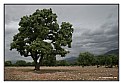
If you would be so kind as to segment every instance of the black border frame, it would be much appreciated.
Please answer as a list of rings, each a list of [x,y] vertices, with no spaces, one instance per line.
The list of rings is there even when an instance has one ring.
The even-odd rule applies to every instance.
[[[4,55],[3,59],[5,62],[5,6],[8,5],[57,5],[55,6],[60,5],[73,5],[71,6],[75,5],[73,6],[78,5],[117,5],[118,7],[118,48],[119,54],[118,52],[119,58],[120,60],[120,49],[119,51],[120,47],[119,49],[120,43],[119,37],[120,31],[120,27],[119,22],[120,24],[120,18],[119,20],[120,16],[120,10],[119,12],[120,8],[120,4],[118,3],[110,3],[112,4],[108,3],[103,4],[105,3],[90,3],[86,4],[88,3],[81,4],[77,3],[71,4],[73,3],[69,4],[71,3],[45,3],[41,4],[35,3],[34,4],[28,3],[23,3],[25,4],[21,3],[17,4],[19,3],[4,3],[3,8],[3,29],[4,27],[3,32],[3,37],[4,35],[3,39],[4,43],[3,41],[4,46],[3,44],[4,52],[2,53],[4,53],[3,57]],[[119,68],[121,67],[118,67],[118,80],[5,80],[5,70],[4,61],[3,63],[4,73],[3,78],[4,76],[4,81],[119,81],[120,79],[119,75],[120,76],[119,72],[120,74],[119,70],[121,70]],[[119,65],[120,66],[120,62]]]

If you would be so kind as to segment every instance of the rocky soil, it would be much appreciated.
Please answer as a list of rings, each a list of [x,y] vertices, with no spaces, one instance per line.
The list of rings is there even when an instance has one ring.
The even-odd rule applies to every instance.
[[[118,73],[119,75],[118,68],[106,68],[102,67],[96,68],[96,66],[88,66],[83,68],[79,66],[75,66],[73,67],[69,66],[63,67],[65,66],[60,66],[58,67],[42,67],[41,66],[40,71],[33,71],[34,67],[5,67],[4,74],[4,80],[11,80],[9,81],[14,80],[116,80],[118,81],[119,80]]]

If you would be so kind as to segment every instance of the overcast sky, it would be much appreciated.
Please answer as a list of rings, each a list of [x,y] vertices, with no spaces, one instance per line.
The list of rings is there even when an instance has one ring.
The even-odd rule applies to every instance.
[[[21,17],[25,15],[29,15],[36,11],[36,9],[51,8],[52,8],[53,12],[57,14],[58,18],[58,22],[59,24],[64,21],[69,22],[73,25],[74,30],[72,44],[72,48],[68,49],[71,52],[64,58],[72,57],[72,56],[76,57],[78,56],[80,52],[85,52],[87,51],[97,55],[98,54],[102,54],[110,50],[117,49],[118,47],[118,9],[118,5],[5,5],[5,60],[21,60],[32,61],[31,57],[21,57],[16,50],[14,50],[10,51],[10,44],[12,41],[13,37],[18,31],[19,26],[18,25],[19,22]],[[57,56],[57,59],[64,59],[58,56]]]

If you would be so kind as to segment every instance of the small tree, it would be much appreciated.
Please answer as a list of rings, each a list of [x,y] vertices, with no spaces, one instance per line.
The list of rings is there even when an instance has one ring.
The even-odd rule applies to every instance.
[[[70,64],[65,60],[58,60],[60,61],[56,61],[56,65],[59,66],[68,66]]]
[[[100,65],[105,65],[106,57],[105,55],[99,55],[96,57],[97,63],[95,64]]]
[[[8,66],[12,66],[12,62],[10,61],[5,61],[5,64],[3,65]]]
[[[32,66],[32,63],[30,62],[26,62],[26,66]]]
[[[113,55],[108,55],[111,57],[112,61],[112,65],[118,65],[119,60],[118,59],[118,55],[117,55],[111,54]]]
[[[78,61],[80,64],[81,65],[83,66],[81,67],[92,65],[96,62],[95,61],[94,55],[88,52],[83,52],[85,53],[80,53],[79,58],[78,56]]]
[[[60,63],[61,66],[68,66],[68,62],[65,60],[61,60]]]
[[[46,56],[52,55],[56,56],[57,55],[61,55],[63,57],[69,52],[62,48],[64,46],[68,46],[69,48],[71,47],[72,37],[73,30],[72,26],[73,25],[68,22],[62,22],[62,23],[59,27],[59,24],[57,22],[57,15],[54,13],[53,12],[51,8],[49,9],[45,9],[41,10],[37,9],[32,15],[27,16],[27,15],[22,17],[19,23],[19,26],[21,27],[18,28],[19,32],[13,37],[13,41],[10,46],[11,46],[10,50],[15,49],[21,54],[19,55],[26,57],[31,56],[34,61],[35,65],[35,70],[39,70],[40,68],[40,63],[42,63],[43,58]]]
[[[107,56],[105,60],[105,65],[111,68],[112,68],[112,58],[109,56]]]
[[[27,66],[26,61],[22,60],[17,60],[19,61],[16,61],[15,65],[18,66],[26,66],[26,64]]]

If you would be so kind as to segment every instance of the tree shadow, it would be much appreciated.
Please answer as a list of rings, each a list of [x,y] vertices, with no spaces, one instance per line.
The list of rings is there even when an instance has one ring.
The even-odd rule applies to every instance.
[[[74,70],[62,69],[40,69],[40,71],[35,71],[33,72],[39,74],[50,73],[63,72],[69,72]]]
[[[75,70],[63,69],[41,69],[38,71],[33,70],[35,69],[24,69],[21,71],[26,72],[30,72],[38,74],[50,73],[63,72],[68,72],[73,71]]]

